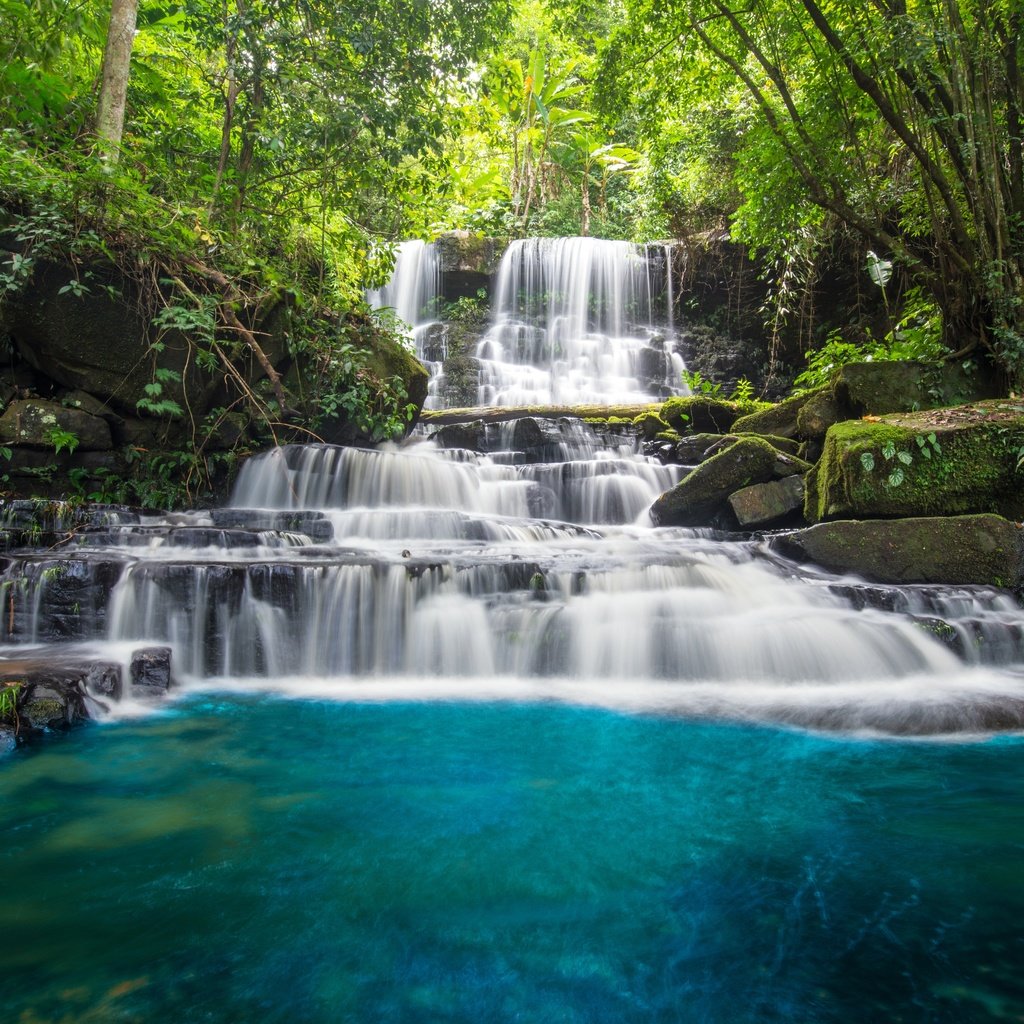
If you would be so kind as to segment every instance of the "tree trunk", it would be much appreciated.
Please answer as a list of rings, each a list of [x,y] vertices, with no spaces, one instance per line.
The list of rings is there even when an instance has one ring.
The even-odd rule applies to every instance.
[[[96,133],[103,149],[103,157],[111,162],[117,162],[123,131],[130,62],[135,32],[138,0],[113,0],[104,53],[102,77],[96,117]]]

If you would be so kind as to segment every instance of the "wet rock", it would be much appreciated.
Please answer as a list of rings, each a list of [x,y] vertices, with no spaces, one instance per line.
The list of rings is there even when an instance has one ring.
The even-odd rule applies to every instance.
[[[804,478],[799,475],[792,475],[779,480],[771,481],[742,488],[729,496],[728,501],[740,526],[745,528],[766,527],[780,523],[802,511],[804,500]]]
[[[305,510],[301,511],[279,511],[252,509],[225,508],[211,510],[213,524],[219,527],[304,534],[317,543],[331,542],[334,537],[333,525],[321,512]]]
[[[0,443],[57,451],[57,447],[86,451],[106,451],[112,447],[111,429],[105,420],[74,408],[67,408],[58,403],[32,399],[11,402],[0,418]],[[60,435],[73,435],[74,443],[69,445]]]
[[[86,666],[84,680],[86,689],[89,694],[98,698],[111,701],[120,701],[123,694],[123,678],[122,665],[115,663],[97,662]]]
[[[835,572],[849,572],[884,583],[982,584],[1019,589],[1024,583],[1024,531],[1019,525],[995,515],[970,515],[954,517],[920,517],[880,521],[841,521],[825,523],[771,539],[772,548],[793,559],[815,563]]]
[[[162,646],[142,648],[133,652],[130,665],[130,677],[133,690],[151,694],[159,694],[167,691],[171,685],[171,648]]]
[[[433,434],[431,439],[441,447],[447,449],[462,449],[478,452],[487,451],[485,425],[482,421],[477,420],[463,423],[454,423],[443,426]]]
[[[691,472],[675,487],[658,498],[651,508],[651,516],[656,525],[673,526],[696,526],[709,525],[718,514],[728,510],[727,499],[733,492],[752,484],[767,482],[777,476],[790,475],[793,469],[779,473],[780,466],[793,461],[762,440],[743,438],[704,462]]]
[[[67,673],[61,674],[55,671],[49,679],[40,679],[26,683],[18,701],[18,717],[26,731],[63,731],[88,720],[90,716],[87,710],[85,684],[83,677]]]

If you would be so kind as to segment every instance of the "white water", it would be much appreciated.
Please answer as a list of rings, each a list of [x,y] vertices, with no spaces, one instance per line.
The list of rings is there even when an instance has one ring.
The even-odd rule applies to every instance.
[[[643,249],[630,243],[586,238],[531,239],[513,241],[502,258],[495,290],[493,324],[476,349],[481,368],[478,405],[513,406],[556,404],[623,404],[658,400],[664,390],[679,387],[682,362],[667,346],[655,323],[670,314],[671,284],[656,280],[656,264],[647,258]],[[646,348],[649,362],[660,365],[661,388],[656,391],[641,383],[641,354]]]

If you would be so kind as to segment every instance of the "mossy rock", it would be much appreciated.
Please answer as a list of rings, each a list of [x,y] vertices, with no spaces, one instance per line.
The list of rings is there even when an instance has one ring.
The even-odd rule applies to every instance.
[[[660,417],[679,433],[725,433],[730,430],[742,411],[739,403],[702,396],[687,396],[668,399],[660,408]]]
[[[993,373],[986,367],[974,363],[968,371],[959,362],[937,365],[914,361],[883,361],[846,364],[840,368],[834,382],[834,394],[839,403],[850,410],[851,416],[876,415],[913,411],[974,402],[1003,394]]]
[[[658,413],[651,411],[636,417],[633,422],[641,436],[647,440],[652,440],[669,429],[669,425]]]
[[[1024,517],[1024,473],[1016,467],[1024,443],[1024,405],[1006,400],[839,423],[828,430],[822,456],[808,479],[805,516],[809,522],[841,518],[910,517],[994,513],[1017,519]]]
[[[76,408],[69,408],[57,403],[33,399],[11,402],[0,418],[0,443],[45,449],[55,453],[58,443],[53,436],[70,435],[73,444],[60,443],[61,448],[84,451],[106,451],[112,448],[112,439],[109,425],[105,420]]]
[[[800,410],[816,395],[827,389],[820,390],[789,398],[769,408],[737,418],[732,425],[733,432],[776,436],[787,438],[795,438],[799,435],[798,418]]]
[[[651,508],[651,516],[656,525],[677,526],[706,526],[722,514],[731,517],[727,503],[729,496],[744,487],[800,473],[800,461],[780,452],[765,441],[755,438],[742,438],[696,467],[675,487],[661,495]]]
[[[464,449],[477,452],[482,452],[486,450],[485,439],[485,425],[479,420],[464,423],[450,424],[443,426],[430,437],[440,447],[446,449]]]
[[[798,436],[811,441],[821,441],[830,427],[853,417],[848,406],[829,391],[820,391],[810,395],[805,403],[798,409],[796,423]]]
[[[1017,588],[1024,584],[1024,531],[1019,525],[996,515],[967,515],[969,516],[911,518],[883,521],[843,521],[824,523],[772,539],[772,546],[789,557],[815,563],[835,572],[851,572],[883,583],[908,584],[990,585]]]

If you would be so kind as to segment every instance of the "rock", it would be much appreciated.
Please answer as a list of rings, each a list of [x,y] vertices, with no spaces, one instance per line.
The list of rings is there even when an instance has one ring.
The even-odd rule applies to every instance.
[[[442,235],[435,241],[441,270],[440,290],[442,298],[449,303],[462,298],[475,298],[481,289],[490,292],[492,276],[496,273],[504,247],[495,239],[477,235],[468,231],[453,231]]]
[[[150,311],[135,286],[111,265],[96,264],[86,269],[94,276],[88,291],[79,296],[62,290],[73,277],[80,276],[80,268],[39,258],[27,289],[7,302],[4,313],[6,326],[21,357],[43,375],[70,389],[82,389],[104,401],[110,401],[122,412],[135,413],[137,401],[146,397],[145,387],[154,380],[154,365],[150,347]],[[185,387],[168,385],[165,396],[191,405],[195,412],[203,412],[202,394],[205,383],[195,365],[188,341],[179,331],[167,331],[160,337],[165,346],[159,357],[160,367],[185,375]],[[118,294],[108,294],[104,285],[111,284]]]
[[[86,706],[84,681],[80,678],[54,678],[50,680],[27,682],[18,702],[18,716],[20,721],[31,730],[64,730],[90,719]]]
[[[734,443],[737,438],[733,435],[726,435],[715,433],[697,433],[690,435],[685,435],[675,443],[675,457],[680,464],[687,465],[699,464],[707,457],[707,453],[727,439],[729,443]]]
[[[804,502],[804,478],[799,475],[792,475],[785,478],[742,488],[729,496],[728,501],[740,526],[745,528],[764,527],[783,521],[802,509]]]
[[[1024,446],[1024,405],[1006,400],[836,424],[827,431],[823,454],[808,479],[805,518],[811,523],[834,518],[911,517],[994,512],[1016,520],[1024,517],[1024,479],[1018,467],[1019,452]]]
[[[1020,525],[995,515],[969,515],[953,517],[919,517],[881,521],[840,521],[820,524],[771,539],[771,546],[792,559],[814,562],[833,572],[851,572],[880,582],[901,584],[932,583],[955,585],[974,584],[1018,588],[1024,585],[1024,532]]]
[[[661,406],[660,415],[677,433],[715,433],[722,434],[732,429],[740,414],[740,407],[736,402],[698,396],[676,397],[669,399]]]
[[[695,468],[674,488],[660,496],[651,508],[651,516],[656,525],[694,526],[707,525],[720,513],[730,511],[726,501],[730,495],[743,487],[791,475],[800,468],[799,460],[781,453],[766,442],[753,438],[743,438]]]
[[[439,447],[447,449],[463,449],[476,452],[482,452],[486,450],[485,443],[485,424],[480,420],[463,423],[456,423],[444,425],[430,437]]]
[[[60,404],[66,408],[75,409],[105,420],[113,427],[122,423],[124,419],[106,403],[85,391],[80,389],[66,392],[60,396]]]
[[[795,438],[799,435],[798,416],[800,411],[814,395],[821,393],[817,391],[789,398],[769,408],[740,417],[732,425],[732,430],[737,433],[743,432],[766,435],[774,435],[786,438]]]
[[[857,417],[867,414],[878,415],[968,403],[1001,395],[994,373],[978,365],[968,373],[960,363],[948,363],[941,366],[912,361],[883,361],[846,364],[841,367],[834,383],[834,392],[837,400]]]
[[[820,391],[812,394],[798,411],[796,423],[798,436],[811,441],[822,441],[829,427],[839,422],[853,418],[848,406],[828,391]]]
[[[8,753],[12,751],[17,747],[18,737],[14,727],[6,724],[0,724],[0,754]]]
[[[123,694],[123,674],[121,665],[115,663],[97,662],[87,666],[84,679],[86,689],[89,694],[98,698],[115,701],[120,701]]]
[[[133,690],[140,690],[151,695],[165,692],[171,687],[171,649],[167,647],[148,647],[139,649],[133,652],[130,665],[130,677]]]
[[[646,440],[652,440],[660,433],[666,431],[669,427],[668,423],[664,420],[655,412],[649,412],[635,418],[634,423],[642,437]]]
[[[105,420],[74,408],[67,408],[57,403],[32,399],[11,402],[0,418],[0,443],[52,450],[59,448],[80,451],[108,451],[112,446],[110,427]],[[67,443],[61,438],[61,434],[73,435],[75,444]]]

